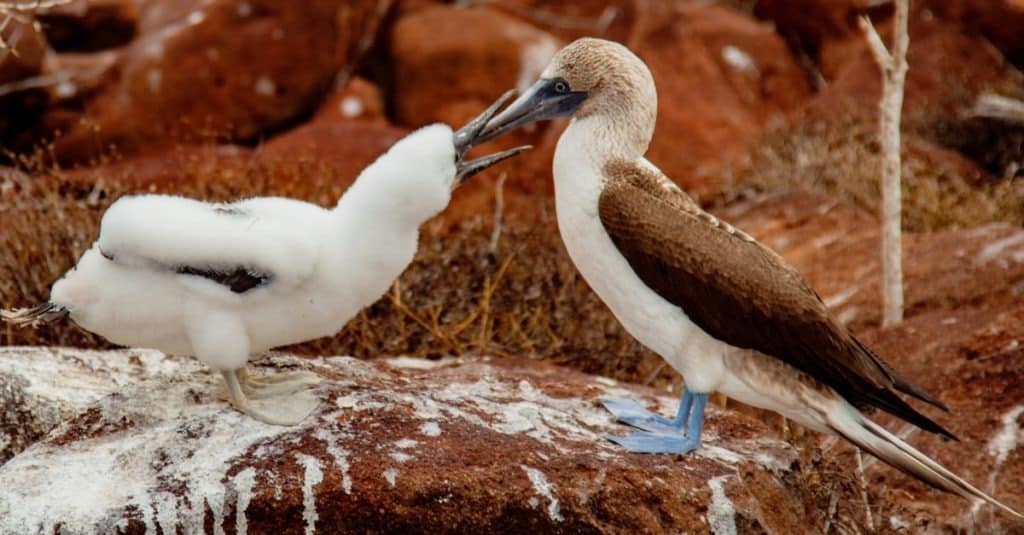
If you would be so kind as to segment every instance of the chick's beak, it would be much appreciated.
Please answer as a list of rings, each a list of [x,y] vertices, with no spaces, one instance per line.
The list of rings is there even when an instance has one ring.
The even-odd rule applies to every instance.
[[[514,91],[510,90],[505,93],[483,112],[453,134],[457,167],[455,185],[459,184],[487,168],[499,162],[517,155],[531,148],[531,146],[521,146],[471,160],[464,160],[465,154],[473,147],[487,140],[480,139],[480,133],[503,105],[512,97]]]

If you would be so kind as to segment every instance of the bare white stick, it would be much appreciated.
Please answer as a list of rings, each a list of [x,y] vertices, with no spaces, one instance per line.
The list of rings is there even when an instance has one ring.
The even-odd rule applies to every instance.
[[[883,88],[880,109],[879,139],[882,151],[882,175],[881,179],[882,205],[882,240],[881,248],[883,279],[883,325],[891,325],[903,319],[903,290],[901,256],[901,184],[900,123],[907,66],[906,55],[909,44],[909,36],[907,28],[909,5],[909,0],[895,0],[894,39],[892,54],[887,48],[867,16],[860,18],[861,29],[865,32],[869,46],[881,71]]]
[[[974,106],[970,112],[970,116],[988,118],[1001,120],[1014,123],[1024,124],[1024,101],[990,93],[984,93],[978,96]]]

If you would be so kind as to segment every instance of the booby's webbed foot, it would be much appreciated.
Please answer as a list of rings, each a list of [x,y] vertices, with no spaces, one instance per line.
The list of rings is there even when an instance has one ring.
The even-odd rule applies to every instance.
[[[699,446],[708,394],[694,394],[684,388],[676,416],[673,420],[651,412],[635,401],[626,399],[608,398],[601,400],[605,407],[616,416],[617,420],[643,430],[635,432],[625,437],[605,436],[610,440],[625,447],[632,452],[645,453],[683,454],[694,450]]]
[[[680,431],[679,426],[675,425],[674,420],[648,410],[641,404],[635,400],[620,398],[601,398],[600,401],[605,408],[614,415],[617,421],[647,431],[671,434]]]
[[[697,449],[700,443],[699,437],[688,437],[680,431],[673,434],[666,434],[654,432],[636,431],[625,437],[606,435],[605,438],[624,447],[630,452],[639,453],[664,454],[684,454],[689,453]]]
[[[251,398],[247,396],[239,379],[238,370],[230,371],[221,371],[227,385],[230,402],[237,410],[257,420],[268,424],[288,426],[298,424],[314,410],[319,403],[319,398],[305,385],[297,391],[293,389],[289,396],[279,395],[268,399]],[[287,383],[278,383],[269,386],[279,386]],[[247,383],[252,387],[252,381],[247,379]]]

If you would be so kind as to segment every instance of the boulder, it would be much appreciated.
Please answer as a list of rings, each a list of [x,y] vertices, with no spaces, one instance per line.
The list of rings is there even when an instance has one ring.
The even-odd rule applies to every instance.
[[[807,77],[783,40],[770,28],[735,10],[702,3],[689,4],[673,9],[648,2],[648,9],[655,11],[640,20],[627,43],[650,67],[658,88],[659,110],[655,134],[647,157],[684,188],[701,198],[718,192],[716,168],[745,151],[748,145],[772,119],[780,119],[810,96],[812,89]]]
[[[366,362],[343,357],[302,359],[282,354],[261,358],[254,365],[259,374],[282,368],[314,370],[326,380],[316,391],[321,406],[296,427],[267,426],[232,410],[221,398],[221,380],[196,361],[139,350],[104,352],[38,348],[0,349],[0,378],[14,403],[4,403],[5,415],[26,413],[20,423],[37,417],[36,429],[62,422],[0,467],[0,531],[7,532],[255,532],[566,532],[764,531],[797,533],[822,524],[827,497],[813,495],[817,487],[800,485],[804,470],[794,449],[767,434],[761,423],[711,407],[703,447],[694,455],[669,457],[628,454],[601,436],[626,433],[597,403],[598,396],[613,395],[640,398],[667,412],[675,409],[676,397],[529,360],[489,358],[427,360],[403,358]],[[853,496],[837,477],[837,496]],[[7,445],[12,427],[3,427]]]
[[[822,195],[797,192],[766,195],[735,203],[719,211],[718,215],[745,230],[788,260],[804,275],[841,320],[857,329],[879,324],[881,316],[880,226],[874,216],[863,210]],[[949,311],[983,303],[987,306],[1007,305],[1019,301],[1024,291],[1024,230],[1012,225],[994,223],[968,229],[954,229],[931,233],[904,233],[904,255],[905,313],[909,317],[928,312]]]
[[[118,47],[128,44],[135,36],[137,29],[140,9],[146,11],[160,2],[150,2],[144,3],[133,0],[71,0],[54,6],[39,10],[38,15],[43,25],[47,39],[54,50],[62,52],[94,52]],[[179,2],[188,7],[192,2]]]
[[[1007,303],[986,302],[920,314],[889,328],[868,330],[862,333],[862,340],[948,406],[949,414],[927,406],[923,411],[949,429],[961,440],[957,443],[921,431],[889,417],[877,418],[925,453],[1018,511],[1024,507],[1024,422],[1024,311],[1019,298]],[[872,459],[865,458],[865,475],[870,486],[876,489],[878,495],[872,502],[878,513],[880,524],[908,533],[968,531],[983,533],[1016,533],[1024,530],[1024,522],[995,511],[992,507],[973,507],[968,502],[946,494],[936,493],[924,501],[916,498],[925,486],[917,481]],[[828,448],[826,455],[852,460],[851,447],[845,445]]]
[[[401,17],[390,31],[391,73],[393,86],[392,103],[397,121],[406,126],[415,127],[439,121],[454,125],[465,123],[509,88],[524,89],[535,80],[562,44],[549,34],[488,6],[464,8],[438,5],[416,10]]]
[[[30,81],[42,73],[47,43],[34,18],[26,14],[20,14],[15,17],[0,16],[0,40],[4,43],[0,48],[0,146],[6,145],[6,141],[37,120],[47,105],[47,95]]]
[[[332,0],[296,3],[220,0],[209,2],[153,2],[139,10],[138,37],[118,52],[111,82],[82,105],[84,112],[64,126],[64,133],[53,142],[56,155],[64,162],[82,162],[115,148],[122,154],[153,150],[185,142],[218,140],[251,141],[286,127],[313,111],[331,86],[335,76],[363,39],[363,27],[374,28],[384,14],[372,9],[376,2],[344,3]]]

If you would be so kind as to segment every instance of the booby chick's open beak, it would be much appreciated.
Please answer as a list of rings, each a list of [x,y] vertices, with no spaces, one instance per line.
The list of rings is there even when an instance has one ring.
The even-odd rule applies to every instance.
[[[464,161],[465,154],[473,147],[485,141],[480,138],[480,134],[502,106],[512,97],[515,91],[511,90],[505,93],[483,112],[464,126],[454,133],[454,140],[457,168],[455,186],[485,169],[495,164],[532,148],[528,145],[517,147],[472,160]]]
[[[476,142],[481,143],[491,140],[507,132],[533,122],[571,116],[587,98],[588,91],[573,91],[568,82],[562,77],[540,79],[497,116],[493,117],[476,137]]]

